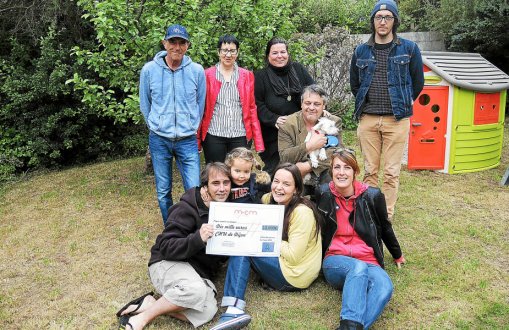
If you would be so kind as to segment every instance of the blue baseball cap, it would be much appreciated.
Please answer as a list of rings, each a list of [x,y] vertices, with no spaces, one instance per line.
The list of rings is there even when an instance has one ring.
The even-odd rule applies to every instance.
[[[189,35],[186,29],[186,28],[181,25],[175,24],[172,25],[168,27],[168,28],[164,39],[167,40],[171,38],[181,38],[190,41],[189,39]]]

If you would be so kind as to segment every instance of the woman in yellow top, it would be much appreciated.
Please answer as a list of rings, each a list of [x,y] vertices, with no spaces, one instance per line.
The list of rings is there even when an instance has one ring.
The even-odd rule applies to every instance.
[[[246,304],[244,298],[251,267],[255,270],[264,281],[275,290],[284,291],[297,291],[309,287],[319,274],[321,263],[320,217],[313,203],[302,196],[303,188],[303,181],[299,170],[295,164],[283,163],[276,168],[271,187],[271,192],[263,196],[262,202],[266,204],[277,204],[285,206],[282,243],[279,257],[260,257],[234,256],[230,257],[224,287],[224,294],[221,305],[227,307],[226,312],[222,314],[218,323],[210,330],[240,329],[248,325],[252,318],[244,310]]]

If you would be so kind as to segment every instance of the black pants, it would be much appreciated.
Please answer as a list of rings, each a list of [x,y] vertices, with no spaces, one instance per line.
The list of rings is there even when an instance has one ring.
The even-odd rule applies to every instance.
[[[239,147],[243,147],[250,148],[245,136],[232,138],[228,138],[216,136],[212,135],[208,133],[205,138],[202,144],[203,149],[206,163],[215,162],[224,162],[227,154],[228,153],[235,148]]]
[[[279,153],[278,148],[278,141],[276,140],[274,141],[264,141],[265,151],[259,154],[261,158],[264,163],[264,167],[263,170],[269,173],[272,178],[275,169],[280,161]]]

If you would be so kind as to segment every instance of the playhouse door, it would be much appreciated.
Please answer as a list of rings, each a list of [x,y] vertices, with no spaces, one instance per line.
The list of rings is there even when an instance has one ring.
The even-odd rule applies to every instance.
[[[446,141],[445,136],[447,128],[447,115],[449,87],[445,86],[425,86],[418,98],[414,103],[413,108],[414,113],[410,120],[410,129],[408,151],[408,169],[444,169],[445,153]]]

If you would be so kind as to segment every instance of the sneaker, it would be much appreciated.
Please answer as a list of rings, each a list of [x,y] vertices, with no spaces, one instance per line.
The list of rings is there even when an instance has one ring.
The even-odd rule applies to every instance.
[[[245,313],[241,314],[237,314],[223,313],[220,317],[218,323],[213,327],[209,330],[237,330],[241,329],[245,327],[249,324],[251,320],[251,316]]]

